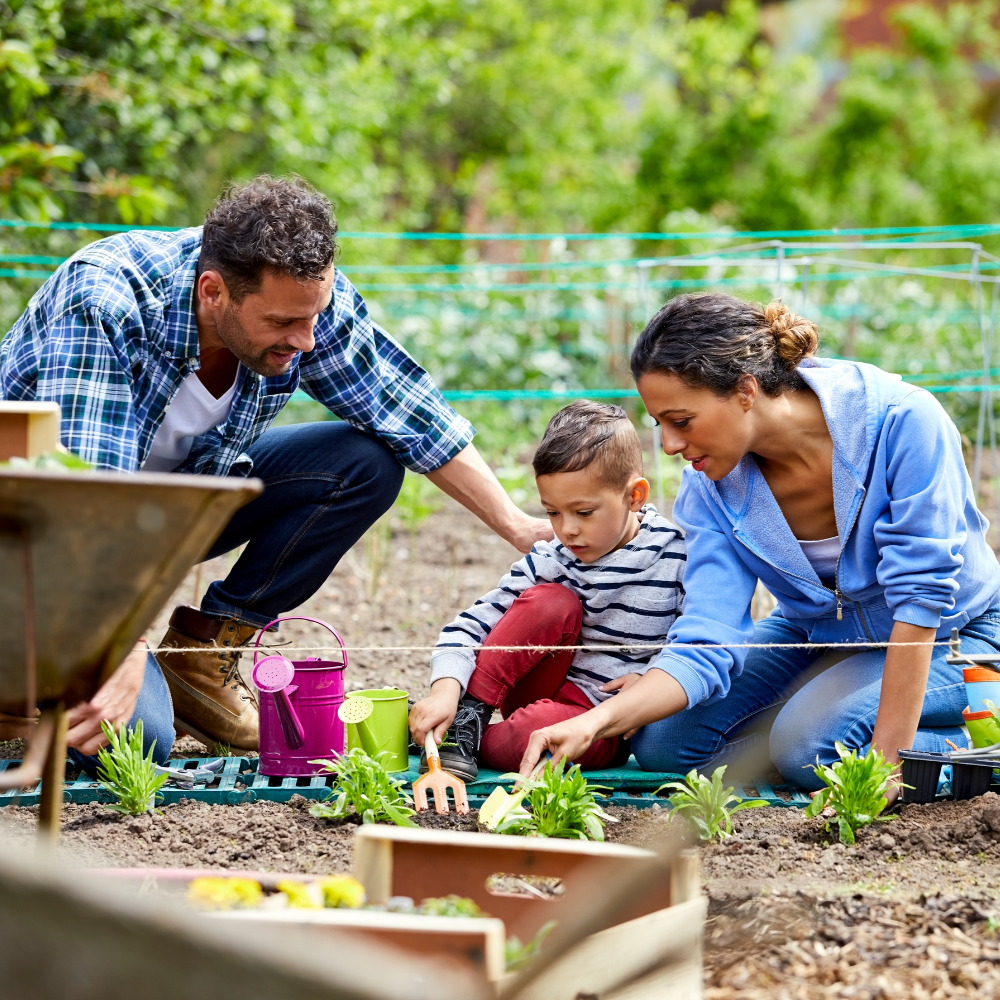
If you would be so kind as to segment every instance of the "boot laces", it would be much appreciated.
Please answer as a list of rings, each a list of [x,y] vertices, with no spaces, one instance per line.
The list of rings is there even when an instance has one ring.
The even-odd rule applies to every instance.
[[[448,742],[454,741],[463,753],[473,757],[481,742],[482,738],[482,718],[473,706],[461,702],[448,733],[451,738]]]
[[[259,709],[258,699],[255,690],[242,675],[240,665],[244,649],[254,637],[253,632],[236,647],[218,647],[224,650],[227,656],[223,657],[224,663],[219,669],[224,674],[223,685],[227,686],[236,681],[245,693],[240,695],[241,700],[250,701]]]

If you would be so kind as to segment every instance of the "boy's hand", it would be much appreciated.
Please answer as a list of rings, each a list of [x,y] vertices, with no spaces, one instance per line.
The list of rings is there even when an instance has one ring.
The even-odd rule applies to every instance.
[[[462,690],[459,682],[453,678],[441,678],[432,684],[430,696],[414,704],[409,716],[409,727],[417,746],[423,746],[427,731],[433,731],[435,742],[440,745],[456,714]]]

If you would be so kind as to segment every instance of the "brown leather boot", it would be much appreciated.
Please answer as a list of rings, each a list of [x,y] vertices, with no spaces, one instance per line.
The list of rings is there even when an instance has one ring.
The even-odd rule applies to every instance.
[[[240,674],[240,647],[246,645],[258,631],[256,627],[231,620],[214,618],[191,606],[177,606],[174,611],[160,646],[189,647],[204,647],[204,652],[184,653],[158,652],[156,656],[171,692],[176,725],[209,747],[215,742],[229,744],[233,749],[254,750],[259,749],[259,714],[256,694]]]

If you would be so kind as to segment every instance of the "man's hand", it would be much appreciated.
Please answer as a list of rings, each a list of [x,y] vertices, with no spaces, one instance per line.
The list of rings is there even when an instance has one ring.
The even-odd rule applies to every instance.
[[[89,702],[78,704],[68,712],[67,745],[86,755],[93,755],[108,742],[101,728],[101,722],[107,719],[116,729],[129,722],[134,712],[139,693],[143,685],[148,648],[143,638]]]
[[[454,719],[461,695],[461,685],[456,679],[446,677],[435,681],[428,697],[416,703],[410,711],[409,720],[409,727],[415,742],[422,747],[428,731],[433,731],[435,742],[440,745],[448,728]]]
[[[555,536],[548,521],[531,517],[522,511],[512,502],[492,471],[471,443],[456,456],[439,468],[427,474],[427,478],[445,493],[466,507],[495,532],[524,554],[528,551],[537,540],[550,540]]]
[[[549,520],[537,518],[524,514],[522,523],[504,536],[519,552],[527,553],[537,541],[551,541],[555,536]]]

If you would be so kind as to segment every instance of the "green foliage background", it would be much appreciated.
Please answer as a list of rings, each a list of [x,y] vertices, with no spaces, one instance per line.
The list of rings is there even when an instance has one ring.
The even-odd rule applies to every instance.
[[[684,5],[656,0],[187,0],[8,0],[0,5],[0,217],[171,225],[196,225],[225,182],[265,172],[302,174],[333,199],[342,227],[351,231],[601,232],[762,230],[959,224],[997,221],[1000,214],[1000,145],[991,80],[1000,70],[1000,45],[991,1],[897,7],[898,48],[844,54],[833,35],[806,52],[791,55],[767,41],[761,10],[750,0],[731,0],[723,13],[691,18]],[[629,266],[557,273],[558,278],[613,287],[504,291],[503,282],[552,281],[529,265],[688,252],[709,246],[697,240],[660,244],[622,239],[598,243],[345,240],[340,263],[365,291],[375,314],[447,388],[571,388],[626,385],[627,346],[650,305],[628,289]],[[969,289],[948,281],[856,279],[817,288],[806,308],[822,319],[826,354],[850,353],[908,373],[975,368],[978,331]],[[480,428],[482,445],[512,484],[524,480],[524,451],[558,403],[459,404]],[[3,230],[0,251],[57,261],[93,237],[92,233]],[[0,280],[0,328],[7,330],[37,286],[37,280]],[[382,275],[355,269],[389,264],[436,267],[483,263],[497,265],[488,273]],[[977,400],[954,396],[947,403],[967,432]],[[483,288],[429,293],[408,286],[454,279]],[[769,287],[749,278],[735,293],[767,298]],[[286,419],[315,418],[311,404],[295,404]]]

